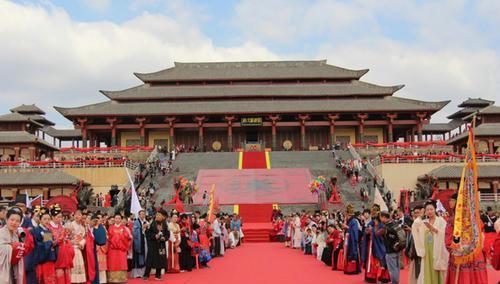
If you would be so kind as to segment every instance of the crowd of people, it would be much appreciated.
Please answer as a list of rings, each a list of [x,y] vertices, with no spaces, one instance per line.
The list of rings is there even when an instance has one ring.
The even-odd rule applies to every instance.
[[[346,274],[364,274],[364,280],[369,283],[400,283],[400,270],[405,267],[409,268],[408,283],[413,284],[417,283],[450,284],[488,283],[486,266],[488,262],[496,269],[500,271],[500,221],[490,207],[482,216],[485,240],[483,251],[468,262],[456,265],[450,252],[453,238],[454,218],[453,214],[456,203],[456,194],[450,198],[448,205],[452,213],[446,214],[438,209],[435,201],[429,200],[422,206],[415,206],[408,215],[399,210],[389,212],[380,210],[380,206],[375,205],[370,209],[364,209],[361,213],[348,204],[346,213],[322,211],[310,214],[305,211],[284,216],[280,211],[275,211],[272,216],[276,238],[290,248],[299,249],[306,255],[312,255],[319,261],[323,262],[334,270],[342,271]]]
[[[243,239],[242,222],[238,215],[217,214],[212,218],[197,211],[191,214],[180,214],[174,210],[167,212],[161,209],[149,216],[145,210],[139,211],[136,217],[119,214],[109,215],[98,212],[91,213],[86,210],[78,210],[70,215],[63,211],[59,205],[54,205],[49,208],[37,207],[32,210],[21,203],[9,208],[0,206],[0,283],[32,284],[105,283],[126,283],[129,278],[142,278],[147,281],[152,273],[158,281],[166,273],[177,273],[189,271],[195,268],[207,267],[212,258],[224,255],[226,249],[234,248],[240,245]]]

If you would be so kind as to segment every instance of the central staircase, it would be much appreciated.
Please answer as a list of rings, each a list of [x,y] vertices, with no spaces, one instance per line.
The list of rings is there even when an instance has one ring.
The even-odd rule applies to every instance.
[[[272,225],[270,221],[272,212],[272,204],[243,204],[239,206],[239,214],[243,221],[243,226],[242,228],[244,236],[244,240],[247,242],[268,242],[270,239],[270,235],[272,231]]]

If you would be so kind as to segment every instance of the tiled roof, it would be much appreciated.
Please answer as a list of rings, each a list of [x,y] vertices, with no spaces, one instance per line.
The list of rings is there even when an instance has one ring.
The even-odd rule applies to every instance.
[[[346,96],[387,95],[391,95],[404,86],[380,86],[360,81],[355,80],[350,82],[344,83],[308,84],[257,84],[211,85],[185,86],[155,86],[143,85],[131,88],[121,91],[100,91],[112,100],[136,100],[159,99],[174,99],[217,98],[236,97],[240,98],[251,97],[278,97],[301,96]]]
[[[43,140],[30,133],[23,131],[1,131],[0,134],[0,144],[24,143],[36,143],[41,144],[54,149],[58,150],[58,148]]]
[[[428,175],[434,176],[438,178],[443,178],[458,179],[461,177],[463,166],[459,165],[455,166],[456,165],[446,165],[435,169],[428,173]],[[500,165],[478,165],[478,178],[500,178]],[[423,179],[423,176],[419,177]]]
[[[3,115],[0,115],[0,122],[29,122],[38,126],[43,127],[43,125],[35,120],[30,118],[29,116],[28,116],[16,112],[7,114]]]
[[[213,62],[185,63],[175,62],[174,67],[152,73],[134,73],[138,78],[145,82],[189,81],[231,80],[261,80],[284,79],[309,79],[313,78],[328,79],[358,79],[369,71],[367,70],[351,70],[327,64],[325,60],[318,60],[314,61],[267,61],[245,62]]]
[[[43,130],[44,132],[52,137],[59,138],[81,138],[82,134],[80,129],[56,129],[52,127],[48,126],[50,127],[45,127]]]
[[[480,98],[468,98],[468,99],[461,103],[458,107],[482,107],[490,105],[494,103],[494,101],[487,100]]]
[[[0,170],[0,186],[35,185],[76,185],[80,182],[78,178],[58,170],[51,169],[47,170],[28,170],[22,171]]]
[[[343,113],[356,112],[415,111],[437,111],[444,107],[450,101],[436,102],[427,102],[402,98],[391,96],[381,98],[365,99],[340,99],[320,100],[316,99],[288,100],[243,100],[209,101],[167,102],[123,102],[111,101],[74,108],[69,108],[55,107],[56,110],[66,117],[86,115],[90,116],[107,115],[123,116],[132,115],[184,115],[207,114],[226,114],[230,113],[253,114],[294,113],[300,112],[313,113],[322,113],[339,112]]]
[[[475,136],[496,136],[500,137],[500,123],[483,123],[474,128],[473,131]],[[447,141],[449,145],[455,143],[453,142],[459,141],[463,139],[467,139],[468,135],[468,132],[464,132]]]
[[[463,124],[465,122],[458,120],[453,120],[447,123],[435,123],[425,124],[423,127],[423,132],[447,132],[459,127],[459,126]]]
[[[26,113],[31,113],[44,115],[45,113],[42,109],[38,108],[35,104],[29,105],[22,104],[22,105],[10,109],[11,112]]]

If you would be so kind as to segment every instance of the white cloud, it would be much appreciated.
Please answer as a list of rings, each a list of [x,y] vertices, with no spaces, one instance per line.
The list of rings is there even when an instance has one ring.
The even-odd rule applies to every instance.
[[[483,30],[493,27],[482,21],[482,16],[497,12],[498,0],[482,0],[478,5],[475,1],[455,0],[433,1],[411,1],[389,0],[365,1],[313,0],[309,1],[293,0],[268,0],[264,6],[258,0],[242,0],[237,6],[233,22],[250,39],[287,48],[307,42],[310,54],[317,58],[327,58],[330,64],[355,68],[368,68],[372,70],[362,79],[378,84],[406,84],[405,88],[395,95],[431,101],[453,100],[445,109],[434,116],[434,120],[443,121],[456,107],[460,102],[468,97],[482,97],[499,101],[500,82],[495,78],[500,70],[500,54],[498,48],[490,47],[490,43],[495,41],[494,36]]]
[[[107,98],[98,93],[98,89],[116,90],[130,87],[140,83],[131,73],[136,72],[152,72],[169,67],[175,61],[267,60],[279,58],[264,47],[248,40],[239,46],[221,48],[216,46],[193,24],[183,19],[145,13],[120,25],[106,21],[81,23],[75,21],[62,9],[37,5],[22,5],[0,0],[0,37],[2,41],[0,48],[0,95],[1,99],[0,113],[6,113],[11,106],[23,103],[35,103],[49,112],[48,118],[64,125],[70,124],[52,109],[52,105],[72,107],[102,101]]]

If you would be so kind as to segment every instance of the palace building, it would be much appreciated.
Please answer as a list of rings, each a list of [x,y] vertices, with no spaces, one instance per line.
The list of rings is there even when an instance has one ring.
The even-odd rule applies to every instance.
[[[109,146],[154,145],[184,145],[202,151],[262,150],[268,148],[275,150],[312,150],[326,148],[336,143],[391,142],[400,139],[407,141],[422,140],[423,128],[433,114],[443,108],[450,101],[428,102],[394,96],[404,85],[390,86],[380,86],[360,80],[369,70],[351,70],[327,64],[326,60],[313,61],[231,62],[197,63],[175,63],[174,67],[152,73],[134,75],[143,82],[139,85],[122,91],[100,91],[110,100],[100,103],[71,108],[55,107],[61,114],[73,122],[76,129],[80,129],[84,147],[95,146],[105,143]]]

